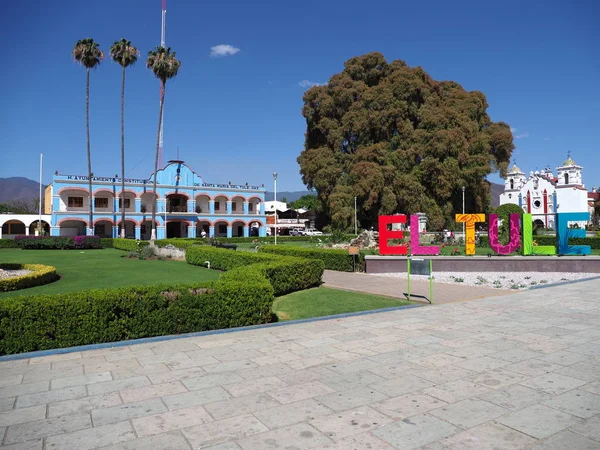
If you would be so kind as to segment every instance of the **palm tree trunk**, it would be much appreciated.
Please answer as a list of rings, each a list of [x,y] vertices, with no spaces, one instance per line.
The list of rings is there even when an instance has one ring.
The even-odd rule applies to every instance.
[[[88,231],[89,232],[85,233],[93,235],[94,226],[93,228],[93,211],[92,188],[92,179],[91,156],[90,130],[89,119],[89,101],[90,79],[90,69],[88,66],[86,76],[86,122],[87,144],[87,154],[88,170],[89,192],[89,214]]]
[[[122,215],[121,222],[121,238],[125,238],[125,216],[126,218],[125,209],[125,151],[124,128],[124,111],[125,89],[125,65],[122,68],[122,84],[121,107],[121,155],[122,177],[121,204]]]
[[[151,240],[156,240],[156,223],[157,197],[156,193],[157,179],[159,152],[160,136],[160,132],[162,125],[162,121],[164,102],[166,83],[161,81],[162,84],[160,104],[159,121],[155,157],[154,171],[153,190],[154,198],[153,202],[152,219],[152,227]],[[166,222],[165,225],[166,228]]]

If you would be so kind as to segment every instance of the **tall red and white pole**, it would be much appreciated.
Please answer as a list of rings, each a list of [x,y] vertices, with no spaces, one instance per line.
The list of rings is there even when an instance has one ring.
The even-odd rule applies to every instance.
[[[166,47],[165,37],[166,31],[166,0],[162,0],[161,21],[161,47]],[[161,123],[159,143],[159,167],[162,168],[163,166],[163,142],[164,112],[163,108],[163,114],[161,118]],[[161,82],[160,91],[160,99],[162,100],[164,94],[163,89],[162,83]]]

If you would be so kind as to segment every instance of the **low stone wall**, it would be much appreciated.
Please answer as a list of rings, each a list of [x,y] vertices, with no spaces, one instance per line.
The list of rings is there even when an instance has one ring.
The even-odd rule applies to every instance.
[[[167,247],[163,247],[153,246],[154,250],[158,256],[169,257],[176,259],[185,259],[185,254],[186,256],[185,250],[174,247],[171,248]]]
[[[467,257],[435,256],[431,257],[423,256],[416,256],[412,259],[433,259],[433,272],[567,272],[600,273],[600,256],[564,256],[560,257],[554,256],[509,256],[503,257],[471,256]],[[394,273],[407,271],[407,257],[401,256],[381,256],[367,255],[365,259],[365,267],[366,273]]]

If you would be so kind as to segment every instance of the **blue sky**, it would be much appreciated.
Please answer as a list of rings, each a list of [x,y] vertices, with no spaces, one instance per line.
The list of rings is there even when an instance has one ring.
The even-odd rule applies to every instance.
[[[559,166],[570,149],[573,158],[584,167],[585,186],[600,186],[600,3],[595,1],[438,1],[419,2],[339,0],[198,2],[193,0],[167,0],[167,42],[183,63],[178,77],[167,84],[164,129],[165,159],[175,159],[178,146],[180,156],[208,182],[264,184],[272,190],[272,172],[279,172],[278,190],[304,190],[296,159],[303,147],[306,123],[301,114],[303,85],[326,82],[330,76],[342,70],[345,59],[372,51],[382,52],[388,60],[403,59],[411,66],[421,66],[436,80],[457,80],[466,90],[481,90],[487,97],[491,119],[508,123],[514,128],[517,164],[525,171]],[[127,73],[126,124],[127,176],[144,179],[152,172],[158,116],[158,82],[144,64],[146,53],[160,42],[160,0],[105,0],[101,2],[29,0],[5,4],[0,20],[6,61],[0,75],[4,91],[1,111],[2,135],[0,177],[23,176],[37,180],[39,153],[44,153],[44,182],[48,184],[55,169],[64,174],[85,174],[87,170],[85,151],[85,70],[73,63],[69,54],[78,38],[93,37],[107,54],[111,43],[124,36],[142,51],[141,61]],[[108,59],[91,75],[91,124],[93,173],[102,177],[120,173],[120,67]],[[220,57],[211,57],[211,47],[226,44],[240,51]]]

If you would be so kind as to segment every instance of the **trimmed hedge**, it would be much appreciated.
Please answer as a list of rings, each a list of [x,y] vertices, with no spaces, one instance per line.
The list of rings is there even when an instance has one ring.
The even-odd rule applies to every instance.
[[[210,243],[206,239],[184,238],[169,238],[167,239],[155,240],[155,245],[159,247],[165,247],[169,245],[173,245],[175,247],[180,249],[184,249],[184,250],[193,245],[207,245]]]
[[[600,237],[587,237],[583,238],[569,238],[569,245],[589,245],[593,249],[600,249]],[[557,246],[557,240],[556,236],[533,236],[533,240],[540,246]],[[487,235],[482,235],[479,239],[481,243],[477,246],[485,248],[489,247],[489,241]]]
[[[33,273],[7,278],[0,278],[0,292],[5,292],[18,290],[41,285],[47,284],[56,280],[59,278],[56,272],[56,267],[38,264],[0,264],[0,269],[13,270],[29,270]]]
[[[243,326],[268,322],[271,317],[271,307],[273,299],[273,288],[262,276],[243,280],[220,282],[207,282],[188,285],[167,286],[161,285],[85,291],[65,294],[7,298],[0,302],[0,355],[130,339]]]
[[[113,248],[121,250],[130,251],[137,251],[144,247],[149,245],[150,243],[149,241],[145,241],[137,240],[122,238],[113,238]]]
[[[18,246],[14,239],[0,239],[0,249],[3,248],[18,248]]]
[[[76,236],[72,237],[68,236],[37,236],[17,235],[14,240],[17,246],[22,249],[98,249],[102,248],[101,244],[100,237],[96,236]]]
[[[210,261],[212,269],[228,271],[219,278],[226,282],[243,279],[266,278],[271,283],[276,296],[320,285],[324,268],[322,261],[312,260],[275,255],[249,252],[235,252],[210,246],[199,246],[186,249],[186,259],[189,264],[204,266],[206,261]]]
[[[349,255],[348,250],[342,249],[328,249],[310,248],[286,246],[263,246],[258,249],[259,252],[273,254],[306,258],[313,260],[319,260],[323,261],[325,269],[339,271],[352,272],[354,269],[353,255]],[[364,254],[359,254],[357,258],[357,268],[364,262]]]
[[[104,248],[113,248],[113,238],[100,238],[101,247]]]

